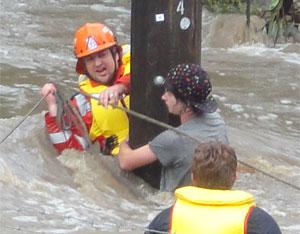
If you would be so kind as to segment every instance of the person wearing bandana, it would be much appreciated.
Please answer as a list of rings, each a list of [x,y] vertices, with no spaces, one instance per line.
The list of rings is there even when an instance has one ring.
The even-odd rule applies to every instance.
[[[173,191],[177,188],[191,184],[191,175],[190,171],[191,167],[193,153],[196,147],[199,142],[218,141],[228,144],[228,140],[225,123],[217,110],[217,103],[211,94],[212,86],[207,73],[197,64],[179,64],[168,72],[164,85],[165,91],[161,98],[166,104],[169,113],[180,116],[181,125],[176,129],[185,134],[179,134],[171,130],[167,130],[158,135],[147,144],[133,150],[129,145],[127,141],[121,142],[118,158],[121,169],[129,171],[150,164],[157,160],[161,163],[162,167],[160,183],[160,191]],[[187,135],[198,140],[196,141],[185,135]]]

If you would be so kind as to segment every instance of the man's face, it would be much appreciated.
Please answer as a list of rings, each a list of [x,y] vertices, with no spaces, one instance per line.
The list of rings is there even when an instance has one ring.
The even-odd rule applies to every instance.
[[[178,99],[177,100],[173,93],[169,91],[165,91],[161,98],[165,103],[168,109],[169,113],[176,115],[180,115],[186,107],[186,105]]]
[[[105,50],[98,52],[94,53],[83,58],[86,69],[88,73],[92,79],[101,83],[102,84],[106,85],[110,84],[113,78],[115,71],[117,65],[118,67],[118,63],[119,57],[117,53],[114,59],[110,49],[105,49]]]

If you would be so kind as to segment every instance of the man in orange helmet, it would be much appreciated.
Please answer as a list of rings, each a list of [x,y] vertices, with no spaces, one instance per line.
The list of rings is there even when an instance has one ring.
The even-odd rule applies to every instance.
[[[74,52],[77,59],[76,71],[79,75],[79,87],[81,92],[73,96],[68,104],[71,111],[59,111],[58,100],[58,91],[56,87],[53,83],[48,83],[43,86],[41,93],[45,98],[48,105],[48,111],[45,115],[45,122],[52,144],[60,154],[65,148],[73,148],[79,150],[84,150],[88,148],[91,143],[98,142],[102,153],[114,155],[118,153],[118,143],[124,140],[128,135],[128,119],[126,113],[116,108],[111,107],[107,104],[121,105],[120,99],[129,93],[130,85],[130,56],[128,47],[124,47],[119,46],[115,37],[111,30],[105,25],[98,23],[86,23],[76,32],[74,42]],[[123,99],[122,104],[129,104],[129,98],[128,96]],[[99,96],[98,100],[91,99],[90,96],[96,94]],[[63,124],[60,124],[56,119],[62,120]],[[77,117],[77,123],[71,120]],[[124,48],[129,52],[124,53]]]

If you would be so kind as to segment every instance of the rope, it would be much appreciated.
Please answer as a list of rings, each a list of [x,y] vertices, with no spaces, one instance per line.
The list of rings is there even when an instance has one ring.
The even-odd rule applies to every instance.
[[[172,126],[157,120],[145,115],[132,110],[126,109],[128,108],[117,106],[113,106],[112,104],[113,107],[121,110],[133,116],[162,127],[173,131],[178,134],[185,136],[195,141],[200,143],[200,141],[196,138],[185,133],[179,130]],[[238,160],[238,162],[252,169],[254,169],[262,174],[271,178],[275,180],[291,187],[297,190],[300,190],[300,187],[297,186],[281,179],[253,166],[240,160]],[[16,125],[1,141],[0,144],[1,144],[20,126],[29,116],[41,103],[50,93],[40,98],[40,99],[33,107]],[[147,232],[162,234],[168,234],[169,232],[150,229],[145,228],[144,231]],[[11,229],[18,231],[33,231],[28,229],[24,229],[20,227],[7,226],[3,226],[3,227]],[[94,99],[96,98],[92,95],[88,95],[90,94],[83,93],[84,95]],[[93,228],[93,223],[89,223]],[[72,219],[76,219],[75,217],[71,217]],[[79,220],[82,221],[84,220]]]
[[[115,108],[119,109],[133,116],[146,121],[157,125],[169,130],[171,130],[180,135],[182,135],[191,139],[192,140],[198,142],[196,143],[201,143],[198,139],[181,131],[174,127],[170,125],[157,120],[145,115],[129,109],[119,106],[110,105]],[[238,159],[237,161],[241,164],[245,166],[255,170],[266,176],[267,176],[275,180],[291,187],[297,190],[300,190],[300,187],[277,177],[266,172],[258,168]],[[96,96],[91,95],[86,93],[82,93],[82,94],[91,98],[97,99]]]
[[[41,103],[49,94],[49,93],[45,96],[44,96],[41,98],[40,99],[28,113],[22,118],[10,132],[1,140],[0,144],[1,144],[16,130],[29,116]]]
[[[201,143],[198,139],[181,131],[174,127],[168,124],[162,122],[150,117],[132,110],[130,110],[124,107],[111,105],[113,106],[113,107],[121,110],[133,116],[151,123],[155,124],[164,128],[167,129],[171,130],[180,135],[182,135],[198,143]],[[299,191],[300,191],[300,187],[277,177],[266,172],[258,168],[238,159],[237,161],[241,164],[247,167],[255,170],[266,176],[267,176],[275,180],[291,187]],[[1,144],[19,127],[29,116],[40,104],[50,93],[40,98],[40,99],[34,106],[17,124],[1,141],[0,144]],[[91,98],[98,99],[95,96],[85,93],[82,92],[82,94]]]
[[[89,133],[85,123],[84,122],[78,110],[71,104],[69,100],[65,100],[65,99],[61,93],[57,90],[55,93],[55,96],[58,103],[57,107],[58,111],[56,118],[57,123],[60,127],[61,128],[65,130],[65,124],[59,122],[64,122],[63,116],[64,114],[69,118],[69,122],[71,122],[67,124],[74,124],[78,130],[82,135],[88,143],[88,147],[89,146],[93,145],[89,137]],[[68,126],[69,128],[72,126]],[[60,111],[58,110],[61,109]]]
[[[152,229],[144,229],[145,233],[148,234],[148,232],[151,233],[166,234],[170,234],[170,232],[166,231],[160,231]]]
[[[151,123],[155,124],[164,128],[167,129],[171,130],[180,135],[182,135],[189,138],[194,141],[198,143],[199,141],[198,139],[181,131],[174,127],[170,125],[163,122],[159,121],[155,119],[140,113],[129,109],[125,107],[111,105],[112,107],[123,111],[133,116]],[[81,91],[82,94],[90,98],[92,98],[98,100],[97,95],[89,94]],[[121,100],[123,100],[122,98]]]
[[[121,110],[122,110],[127,113],[134,116],[144,120],[158,125],[165,128],[173,131],[178,134],[185,136],[197,142],[197,143],[201,143],[198,139],[183,132],[177,129],[172,126],[159,121],[154,119],[150,117],[134,111],[118,106],[114,107]],[[245,162],[238,159],[237,160],[238,162],[243,165],[250,168],[255,170],[266,176],[267,176],[282,183],[287,185],[297,190],[300,190],[300,187],[296,185],[290,183],[277,177],[270,174],[264,171]]]

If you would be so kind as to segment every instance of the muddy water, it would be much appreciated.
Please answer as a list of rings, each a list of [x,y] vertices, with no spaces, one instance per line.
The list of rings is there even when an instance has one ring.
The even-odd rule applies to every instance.
[[[172,195],[154,191],[139,179],[118,169],[113,158],[104,158],[92,153],[81,154],[70,149],[57,159],[44,132],[43,116],[46,105],[41,105],[0,147],[1,152],[0,163],[0,233],[69,233],[73,232],[86,233],[98,231],[141,233],[155,214],[165,207],[172,203]],[[300,66],[299,44],[282,44],[275,48],[268,48],[262,44],[257,43],[249,45],[244,44],[225,49],[214,49],[204,45],[202,51],[202,64],[208,71],[212,80],[214,93],[220,105],[220,111],[228,125],[230,140],[238,153],[239,159],[289,183],[300,186],[300,148],[298,143],[300,134]],[[70,96],[76,88],[75,61],[72,50],[73,34],[77,27],[88,21],[92,22],[99,21],[106,23],[116,32],[120,42],[129,42],[130,20],[130,1],[67,1],[59,0],[29,1],[3,0],[1,4],[0,47],[0,70],[1,74],[0,91],[1,112],[0,117],[0,135],[1,139],[24,117],[40,98],[38,91],[45,82],[54,81]],[[243,168],[235,187],[253,193],[257,199],[257,204],[273,215],[284,233],[300,233],[299,191],[258,172],[250,174],[248,168]],[[203,18],[204,30],[204,40],[215,17],[205,11]]]

